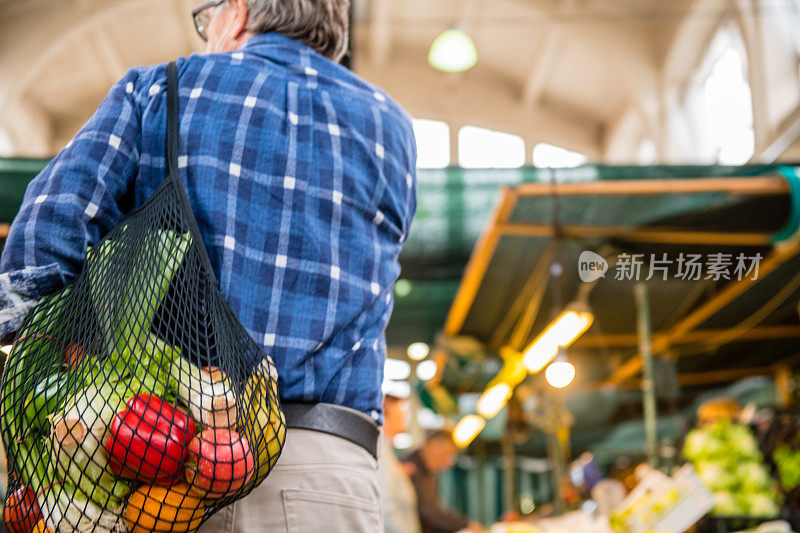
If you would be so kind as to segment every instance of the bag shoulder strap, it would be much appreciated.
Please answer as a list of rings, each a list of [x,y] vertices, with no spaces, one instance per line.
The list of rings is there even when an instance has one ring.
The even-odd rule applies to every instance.
[[[167,166],[168,178],[172,177],[180,182],[180,173],[178,165],[178,140],[179,136],[178,109],[178,72],[176,62],[170,62],[167,66],[167,123],[166,146]]]
[[[179,141],[179,117],[178,70],[175,61],[167,64],[167,89],[166,93],[167,103],[166,150],[166,163],[167,175],[166,180],[174,189],[178,197],[180,209],[187,223],[195,245],[208,276],[215,287],[219,287],[211,262],[185,189],[180,174],[180,169],[178,163]]]

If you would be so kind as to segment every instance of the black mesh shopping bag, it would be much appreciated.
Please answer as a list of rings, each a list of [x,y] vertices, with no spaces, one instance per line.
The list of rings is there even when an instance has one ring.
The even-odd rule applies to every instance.
[[[216,511],[247,494],[265,478],[279,457],[285,438],[285,422],[278,399],[277,374],[272,360],[253,342],[222,297],[179,176],[177,161],[177,67],[168,65],[167,126],[168,177],[147,201],[88,251],[83,272],[69,287],[42,300],[26,319],[5,366],[2,383],[2,436],[9,462],[9,487],[3,515],[10,531],[193,531]]]

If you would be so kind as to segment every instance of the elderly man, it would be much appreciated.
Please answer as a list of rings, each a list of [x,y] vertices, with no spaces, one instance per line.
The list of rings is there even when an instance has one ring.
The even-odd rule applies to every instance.
[[[179,168],[223,294],[248,332],[276,362],[289,429],[285,449],[272,475],[248,497],[221,511],[204,527],[205,531],[380,531],[381,515],[376,456],[378,426],[382,420],[381,386],[385,352],[384,330],[392,308],[392,286],[399,273],[398,256],[415,210],[415,145],[409,116],[384,93],[337,64],[347,49],[348,0],[216,0],[197,7],[193,13],[200,36],[207,40],[206,53],[178,59],[180,128]],[[87,249],[151,195],[165,177],[166,67],[158,65],[131,69],[116,85],[71,143],[31,183],[8,237],[0,265],[0,338],[11,336],[37,300],[69,283],[81,270]]]

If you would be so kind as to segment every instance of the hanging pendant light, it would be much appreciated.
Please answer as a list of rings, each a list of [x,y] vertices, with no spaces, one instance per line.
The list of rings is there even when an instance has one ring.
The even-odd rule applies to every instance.
[[[548,366],[545,372],[545,376],[548,383],[555,388],[564,388],[572,382],[575,376],[575,367],[567,360],[565,356],[560,355],[555,361]]]
[[[537,373],[547,366],[557,355],[560,347],[567,347],[585,332],[591,325],[594,319],[593,314],[586,308],[578,306],[571,306],[560,314],[524,351],[524,363],[530,373]]]
[[[473,41],[464,31],[457,29],[448,29],[435,38],[431,46],[428,57],[428,62],[433,68],[445,72],[460,72],[468,70],[476,64],[478,59],[477,50]]]
[[[483,429],[486,423],[485,419],[478,415],[469,414],[464,416],[456,425],[452,433],[453,440],[458,447],[463,448],[467,447],[477,436]]]

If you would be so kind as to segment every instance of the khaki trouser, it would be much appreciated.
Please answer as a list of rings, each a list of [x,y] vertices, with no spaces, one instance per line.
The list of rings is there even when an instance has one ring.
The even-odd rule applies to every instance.
[[[305,533],[328,532],[378,533],[383,531],[381,504],[376,460],[364,449],[344,439],[319,432],[289,428],[284,449],[274,469],[262,484],[245,498],[219,511],[200,528],[200,533],[237,533],[272,532]]]

